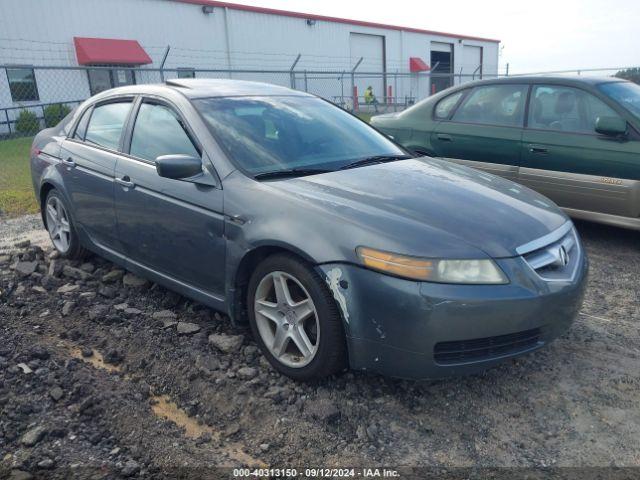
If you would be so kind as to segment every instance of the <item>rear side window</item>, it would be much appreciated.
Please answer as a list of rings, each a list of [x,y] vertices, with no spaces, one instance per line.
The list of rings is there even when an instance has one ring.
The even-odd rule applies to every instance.
[[[125,102],[109,103],[94,107],[86,132],[85,141],[110,149],[118,150],[121,136],[124,125],[131,106],[131,100]]]
[[[173,154],[183,154],[199,158],[200,155],[184,127],[180,118],[171,108],[161,104],[143,103],[140,107],[136,120],[132,136],[130,154],[137,157],[153,161],[159,156]]]
[[[522,126],[523,122],[525,101],[528,87],[524,85],[489,85],[475,88],[458,109],[454,115],[453,120],[468,123],[504,126]]]
[[[440,119],[448,119],[460,99],[465,92],[461,91],[448,96],[438,102],[434,110],[435,118]]]

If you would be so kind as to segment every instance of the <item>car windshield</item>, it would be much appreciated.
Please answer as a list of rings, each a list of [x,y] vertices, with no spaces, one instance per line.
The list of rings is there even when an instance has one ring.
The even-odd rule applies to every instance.
[[[297,171],[301,172],[335,170],[361,160],[373,157],[386,157],[405,156],[406,153],[380,133],[346,112],[319,98],[298,96],[261,96],[257,97],[231,97],[198,99],[193,102],[209,125],[214,135],[236,164],[251,175],[256,175],[281,171]]]
[[[611,98],[622,106],[638,119],[640,119],[640,86],[634,83],[628,82],[613,82],[601,84],[598,87],[604,94]]]

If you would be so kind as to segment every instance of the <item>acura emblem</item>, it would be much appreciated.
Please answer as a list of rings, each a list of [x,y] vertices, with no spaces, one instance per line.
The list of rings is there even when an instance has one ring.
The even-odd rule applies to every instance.
[[[566,266],[569,262],[569,257],[567,252],[564,246],[560,246],[557,253],[557,259],[556,263],[561,266]]]

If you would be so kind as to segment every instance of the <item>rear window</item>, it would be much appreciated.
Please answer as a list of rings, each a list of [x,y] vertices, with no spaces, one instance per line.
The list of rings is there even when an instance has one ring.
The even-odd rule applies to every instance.
[[[105,104],[94,107],[87,129],[85,137],[85,141],[107,148],[114,150],[118,150],[121,136],[124,125],[131,106],[131,101],[124,101]]]

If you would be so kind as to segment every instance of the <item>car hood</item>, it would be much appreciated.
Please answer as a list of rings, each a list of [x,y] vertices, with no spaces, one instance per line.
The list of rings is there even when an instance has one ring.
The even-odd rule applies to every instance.
[[[443,255],[440,251],[428,248],[429,244],[439,245],[439,250],[446,249],[441,245],[450,245],[452,254],[461,257],[467,257],[472,254],[461,254],[463,244],[475,251],[479,250],[494,258],[517,256],[516,248],[549,233],[563,225],[569,219],[553,202],[525,187],[499,177],[445,161],[424,157],[274,182],[270,182],[272,186],[307,201],[316,208],[320,205],[330,208],[344,220],[358,224],[373,237],[397,238],[395,245],[402,244],[408,246],[400,253],[422,255]],[[380,245],[374,241],[367,244],[373,247]]]

